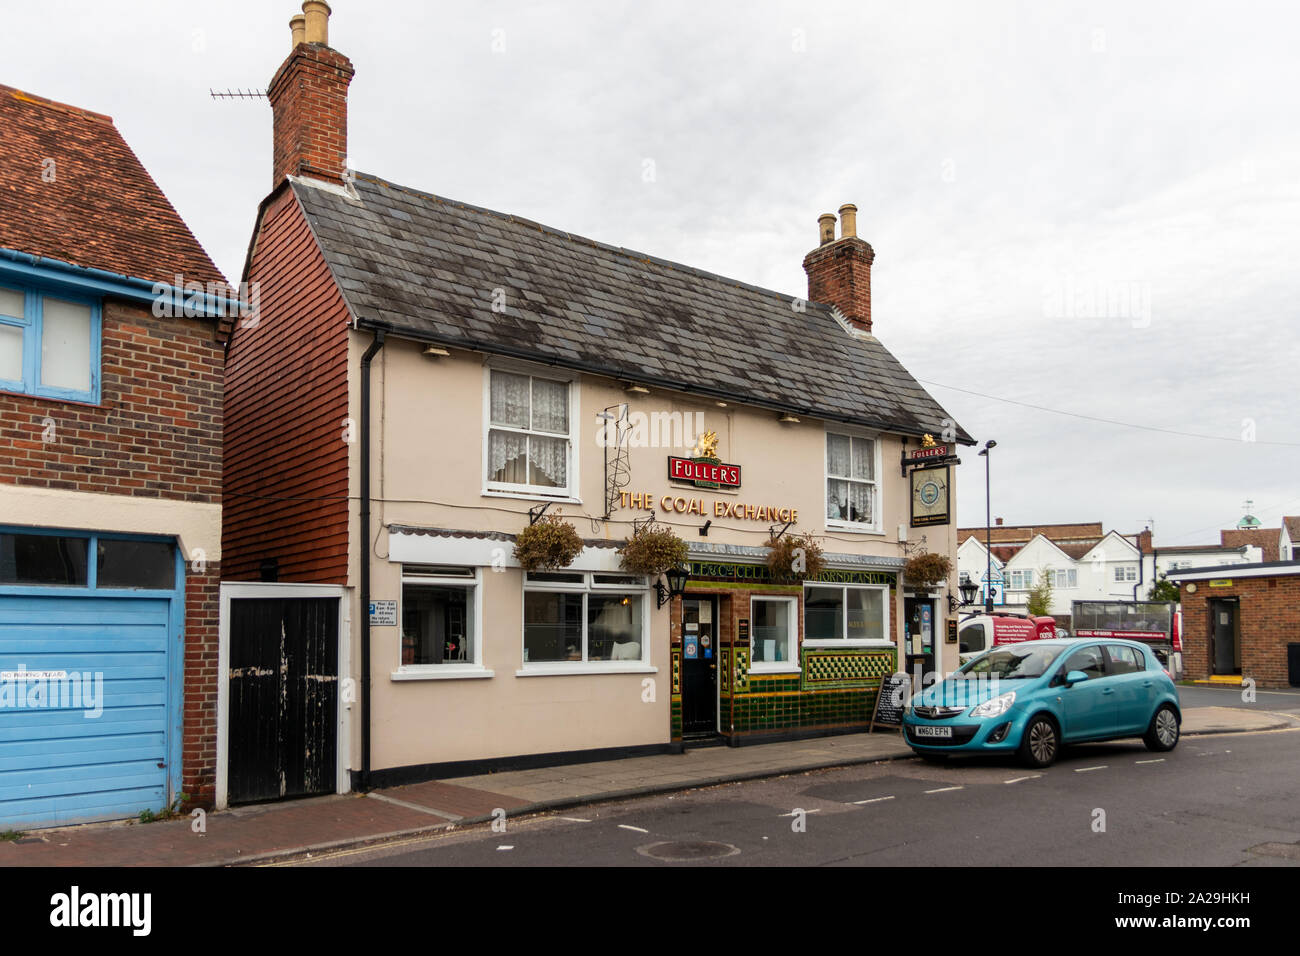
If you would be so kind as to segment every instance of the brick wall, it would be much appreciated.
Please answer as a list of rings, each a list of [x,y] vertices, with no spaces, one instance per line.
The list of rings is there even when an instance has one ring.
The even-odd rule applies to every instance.
[[[347,57],[329,48],[303,43],[298,45],[278,70],[267,90],[273,113],[273,187],[278,186],[286,175],[308,176],[341,183],[346,166],[347,148],[347,90],[355,71]]]
[[[103,309],[100,406],[0,393],[0,443],[7,451],[0,459],[0,483],[73,491],[220,504],[222,475],[222,347],[216,340],[212,320],[154,317],[148,307],[107,300]],[[217,659],[220,571],[214,562],[197,572],[187,563],[186,583],[182,787],[194,803],[211,805],[215,794]]]
[[[147,307],[110,301],[103,308],[101,405],[94,406],[0,392],[0,442],[8,451],[0,460],[0,483],[201,502],[220,502],[222,461],[222,347],[215,341],[211,320],[155,318]]]
[[[855,327],[868,332],[872,330],[871,307],[871,267],[874,260],[874,251],[867,242],[853,235],[821,246],[808,254],[802,263],[809,280],[808,301],[828,304],[837,307],[844,316]]]
[[[210,562],[199,572],[191,562],[186,571],[185,645],[182,747],[182,790],[188,797],[188,805],[211,806],[215,800],[219,631],[219,596],[220,566]]]
[[[1210,676],[1211,599],[1238,598],[1238,622],[1242,677],[1252,677],[1261,687],[1288,687],[1287,662],[1287,643],[1300,641],[1300,575],[1258,578],[1232,579],[1232,587],[1209,587],[1206,581],[1197,582],[1196,593],[1188,593],[1186,582],[1180,587],[1184,627],[1184,666],[1187,677],[1202,680]]]

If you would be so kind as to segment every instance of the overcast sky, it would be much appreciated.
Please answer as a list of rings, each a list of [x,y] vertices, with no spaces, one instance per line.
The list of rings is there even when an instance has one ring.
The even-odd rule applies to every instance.
[[[1293,52],[1300,16],[1293,4],[1083,3],[825,3],[723,2],[367,2],[334,0],[330,44],[354,61],[349,124],[351,165],[360,171],[788,293],[807,292],[801,257],[817,243],[817,215],[854,201],[861,235],[874,245],[873,316],[876,334],[975,437],[994,438],[992,512],[1015,524],[1095,520],[1128,532],[1153,519],[1157,546],[1215,541],[1249,497],[1266,525],[1300,511],[1300,435],[1295,396],[1300,383],[1300,60]],[[265,100],[212,101],[208,89],[263,88],[288,52],[292,1],[3,3],[0,82],[109,114],[225,274],[237,282],[257,205],[271,186],[271,119]],[[968,449],[958,476],[960,524],[984,523],[984,462]]]

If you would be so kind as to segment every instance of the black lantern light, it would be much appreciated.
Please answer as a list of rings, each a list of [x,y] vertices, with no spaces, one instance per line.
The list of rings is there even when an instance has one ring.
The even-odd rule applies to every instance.
[[[668,583],[666,588],[662,581],[655,583],[654,588],[658,598],[657,606],[661,607],[673,597],[681,596],[684,592],[686,583],[690,576],[687,567],[676,566],[668,569],[665,573]]]
[[[967,581],[959,585],[959,589],[963,605],[970,605],[974,603],[980,586],[972,581]]]

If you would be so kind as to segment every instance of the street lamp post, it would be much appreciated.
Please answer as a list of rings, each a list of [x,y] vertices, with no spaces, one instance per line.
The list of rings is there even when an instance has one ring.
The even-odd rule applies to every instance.
[[[989,465],[990,456],[988,452],[997,445],[996,440],[988,440],[983,448],[978,454],[986,459],[986,566],[985,589],[985,614],[993,615],[993,606],[991,572],[991,497],[989,480],[990,476]]]

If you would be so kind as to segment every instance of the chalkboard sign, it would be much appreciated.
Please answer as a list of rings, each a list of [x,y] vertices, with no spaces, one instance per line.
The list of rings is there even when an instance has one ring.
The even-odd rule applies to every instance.
[[[876,700],[869,728],[870,733],[877,723],[886,726],[901,727],[904,708],[910,688],[910,680],[906,673],[901,672],[881,677],[881,684]]]

